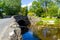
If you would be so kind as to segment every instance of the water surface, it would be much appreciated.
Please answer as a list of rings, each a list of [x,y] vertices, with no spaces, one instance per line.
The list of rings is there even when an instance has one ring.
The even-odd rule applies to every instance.
[[[39,39],[33,36],[33,32],[29,30],[29,31],[22,35],[23,40],[37,40]]]

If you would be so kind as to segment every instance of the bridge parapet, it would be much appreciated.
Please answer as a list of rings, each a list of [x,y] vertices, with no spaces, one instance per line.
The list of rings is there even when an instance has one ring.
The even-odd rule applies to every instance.
[[[0,40],[11,40],[11,39],[16,40],[17,39],[19,40],[21,39],[21,29],[19,27],[16,27],[19,26],[16,22],[15,19],[12,17],[11,18],[6,18],[6,19],[0,19],[1,21],[0,21],[0,27],[1,29],[0,29]],[[19,34],[17,34],[17,30],[19,32]],[[19,34],[20,34],[20,35]],[[19,36],[18,35],[19,35]]]

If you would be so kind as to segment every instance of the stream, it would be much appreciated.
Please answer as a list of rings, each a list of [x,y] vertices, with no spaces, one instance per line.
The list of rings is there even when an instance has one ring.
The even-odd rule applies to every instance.
[[[33,32],[26,26],[30,23],[27,23],[23,20],[19,20],[21,21],[18,21],[19,26],[20,25],[22,37],[22,40],[39,40],[37,37],[33,36]]]
[[[22,37],[23,40],[39,40],[39,39],[33,36],[33,32],[29,30],[29,31],[23,34]]]

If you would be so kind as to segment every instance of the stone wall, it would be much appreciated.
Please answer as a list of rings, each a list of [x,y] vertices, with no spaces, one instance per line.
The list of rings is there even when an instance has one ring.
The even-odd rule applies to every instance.
[[[14,24],[10,27],[15,29],[13,30],[14,34],[10,36],[10,40],[22,40],[21,29],[20,29],[18,24],[14,18],[12,17],[14,21],[13,22]]]
[[[5,28],[4,28],[4,31],[2,30],[2,34],[1,33],[0,40],[22,40],[21,29],[19,27],[18,23],[16,22],[16,20],[12,17],[5,23],[6,24],[6,26],[4,26]],[[7,24],[6,23],[7,23]]]

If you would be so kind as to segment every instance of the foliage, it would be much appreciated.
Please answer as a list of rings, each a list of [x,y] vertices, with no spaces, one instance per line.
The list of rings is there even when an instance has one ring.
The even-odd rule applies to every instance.
[[[35,13],[31,12],[29,12],[28,15],[31,16],[35,16]]]
[[[22,7],[21,10],[21,12],[23,16],[27,16],[28,10],[28,8],[26,7]]]
[[[0,0],[0,7],[1,9],[4,5],[4,2],[1,2]]]
[[[6,15],[17,15],[19,10],[18,8],[20,7],[16,8],[12,8],[8,6],[5,6],[4,9],[4,13],[5,11]]]
[[[51,1],[47,0],[36,0],[38,1],[33,1],[32,5],[29,11],[30,12],[34,12],[37,16],[42,17],[40,16],[45,17],[49,16],[54,17],[58,16],[58,8],[59,8],[57,4],[50,0]]]
[[[47,24],[45,25],[56,24],[58,21],[58,19],[56,18],[45,17],[43,18],[44,17],[40,18],[40,21],[36,22],[36,25],[42,25]]]
[[[4,2],[1,2],[0,0],[0,18],[4,17],[3,16],[3,12]]]
[[[58,13],[57,17],[60,18],[60,8],[58,9]]]
[[[47,14],[48,12],[50,16],[52,16],[56,17],[58,14],[58,6],[52,2],[52,4],[51,2],[49,7],[48,8]]]
[[[6,15],[12,15],[10,16],[14,15],[17,15],[20,10],[21,6],[21,0],[2,0],[0,3],[0,7],[4,12]]]
[[[43,21],[40,21],[35,24],[37,25],[43,25]]]
[[[47,18],[43,18],[41,19],[47,21],[50,20],[56,20],[56,18],[55,18],[45,17]]]
[[[41,6],[40,2],[34,1],[33,0],[32,6],[29,11],[32,12],[33,12],[38,16],[42,16],[40,15],[44,12],[42,7]]]

